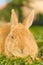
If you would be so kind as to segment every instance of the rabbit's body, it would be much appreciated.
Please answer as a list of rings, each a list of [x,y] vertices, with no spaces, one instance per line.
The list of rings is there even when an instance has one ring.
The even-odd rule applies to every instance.
[[[5,40],[10,31],[10,28],[11,24],[9,23],[3,23],[5,24],[1,24],[0,29],[0,53],[4,52],[4,48]]]
[[[7,26],[5,26],[6,28],[5,29],[7,30],[4,32],[1,33],[3,41],[2,43],[0,42],[0,44],[2,44],[2,46],[0,47],[1,48],[1,50],[4,50],[4,53],[6,56],[12,56],[13,55],[13,56],[17,56],[17,57],[24,57],[24,56],[27,56],[30,55],[32,58],[35,58],[36,54],[38,53],[38,48],[36,42],[35,42],[34,38],[31,32],[30,32],[30,30],[28,30],[28,27],[30,27],[32,23],[32,22],[29,23],[29,26],[27,21],[28,21],[28,20],[27,21],[25,19],[22,25],[21,23],[18,23],[18,21],[15,12],[14,11],[12,11],[11,21],[12,21],[12,24],[8,24]],[[30,21],[32,20],[32,17],[31,20],[29,20]],[[32,12],[31,14],[34,13]],[[14,17],[16,18],[14,19]],[[4,29],[2,29],[3,31]],[[26,19],[28,18],[28,17]],[[4,34],[4,33],[6,33]],[[5,35],[3,36],[3,35]],[[32,16],[32,15],[31,15]],[[33,16],[34,17],[34,16]],[[30,19],[30,18],[29,18]],[[27,23],[26,23],[27,22]],[[2,34],[3,34],[3,35]],[[0,41],[1,41],[1,40]]]

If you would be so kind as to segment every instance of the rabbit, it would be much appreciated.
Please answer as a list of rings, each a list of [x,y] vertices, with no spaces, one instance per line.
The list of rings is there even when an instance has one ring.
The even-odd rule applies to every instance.
[[[5,54],[5,56],[10,57],[10,56],[20,57],[22,58],[29,55],[34,59],[37,56],[37,53],[38,53],[38,47],[37,44],[32,33],[30,32],[29,28],[30,28],[33,22],[33,19],[34,19],[34,14],[36,14],[34,13],[34,10],[31,11],[31,13],[24,19],[23,23],[19,23],[18,20],[17,16],[14,10],[12,9],[11,20],[10,21],[11,23],[10,24],[7,24],[7,26],[6,25],[4,25],[6,27],[6,31],[4,32],[4,38],[3,35],[2,36],[4,39],[3,40],[2,46],[0,47],[3,52]],[[1,34],[3,34],[3,32]],[[1,47],[3,47],[1,48]],[[2,29],[3,30],[3,29]],[[1,40],[0,40],[1,41]],[[2,48],[3,48],[3,49]]]

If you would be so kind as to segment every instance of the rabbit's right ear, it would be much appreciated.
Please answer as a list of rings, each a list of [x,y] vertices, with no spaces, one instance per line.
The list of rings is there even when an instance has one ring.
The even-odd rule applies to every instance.
[[[23,24],[27,29],[32,25],[35,13],[33,9],[30,14],[24,19]]]
[[[15,9],[12,9],[11,18],[11,28],[15,26],[17,23],[18,25],[18,19],[16,14],[14,10]]]

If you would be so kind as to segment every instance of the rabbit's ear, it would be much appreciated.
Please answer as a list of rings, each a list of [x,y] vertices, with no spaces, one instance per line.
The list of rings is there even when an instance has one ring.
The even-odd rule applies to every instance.
[[[16,14],[14,10],[15,9],[12,9],[11,18],[11,25],[14,26],[18,23],[18,19]]]
[[[34,14],[34,10],[32,10],[30,14],[27,16],[23,22],[23,24],[24,24],[26,28],[28,28],[32,25],[35,13]]]

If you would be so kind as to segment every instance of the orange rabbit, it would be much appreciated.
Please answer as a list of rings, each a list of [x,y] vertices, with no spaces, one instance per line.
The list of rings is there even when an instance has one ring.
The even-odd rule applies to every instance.
[[[35,58],[38,52],[38,47],[34,38],[34,37],[28,28],[30,28],[31,25],[32,25],[33,22],[33,19],[34,19],[34,10],[31,11],[30,15],[29,15],[25,18],[25,20],[23,21],[23,23],[18,23],[18,19],[16,15],[14,10],[12,10],[12,15],[11,15],[11,24],[10,23],[8,23],[3,26],[4,29],[3,29],[2,28],[0,29],[0,35],[1,37],[0,37],[0,51],[4,52],[4,54],[9,57],[9,56],[12,56],[13,55],[13,56],[17,56],[17,57],[24,57],[30,55],[34,59]],[[1,41],[1,39],[4,39]],[[3,32],[3,31],[5,31]],[[2,29],[2,30],[1,29]],[[2,42],[3,41],[3,42]]]

